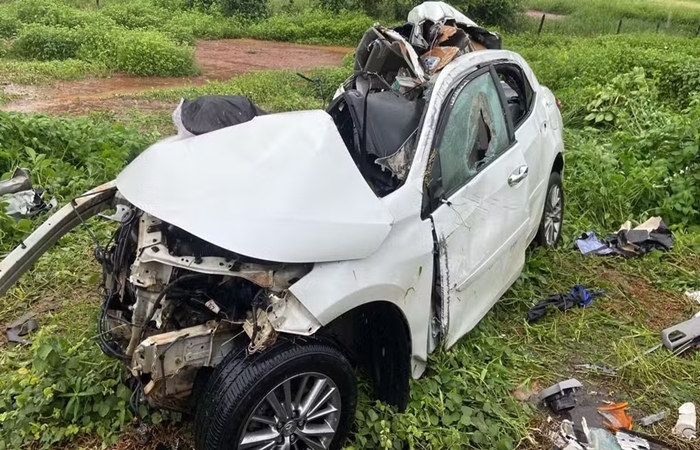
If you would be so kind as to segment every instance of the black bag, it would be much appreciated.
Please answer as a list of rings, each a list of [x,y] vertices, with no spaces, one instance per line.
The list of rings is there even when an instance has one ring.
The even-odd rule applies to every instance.
[[[198,135],[252,120],[254,117],[267,114],[267,113],[255,105],[246,97],[238,95],[228,96],[213,95],[199,97],[193,100],[184,99],[181,108],[181,118],[183,126],[192,134]]]

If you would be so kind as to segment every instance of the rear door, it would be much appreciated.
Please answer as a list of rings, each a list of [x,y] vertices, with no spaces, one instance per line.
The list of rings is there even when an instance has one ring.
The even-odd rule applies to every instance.
[[[490,66],[472,73],[453,91],[442,113],[435,143],[435,156],[431,167],[428,194],[431,214],[440,250],[441,287],[443,297],[442,322],[447,331],[446,344],[449,348],[463,335],[473,328],[518,276],[523,266],[529,220],[528,193],[528,168],[522,148],[515,140],[511,120],[505,108],[505,98],[495,70]]]
[[[538,97],[520,65],[512,61],[496,63],[494,66],[505,92],[507,109],[511,117],[516,141],[521,148],[529,170],[528,179],[528,200],[531,217],[529,234],[531,238],[536,234],[543,206],[543,200],[551,168],[548,154],[543,150],[543,135],[550,132],[548,122],[541,104],[544,100]]]

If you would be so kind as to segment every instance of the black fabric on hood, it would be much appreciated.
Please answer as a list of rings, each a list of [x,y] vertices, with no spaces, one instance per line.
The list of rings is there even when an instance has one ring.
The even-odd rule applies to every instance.
[[[183,126],[192,134],[198,135],[252,120],[256,116],[268,114],[255,105],[246,97],[238,95],[229,96],[217,95],[199,97],[193,100],[184,99],[181,109],[181,118]]]

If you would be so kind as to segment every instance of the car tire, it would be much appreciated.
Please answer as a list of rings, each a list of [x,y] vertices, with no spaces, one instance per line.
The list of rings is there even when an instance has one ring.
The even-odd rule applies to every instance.
[[[245,349],[230,353],[215,370],[197,407],[195,422],[195,446],[197,450],[227,450],[263,447],[261,445],[245,446],[255,439],[262,439],[273,448],[308,448],[307,438],[327,449],[340,449],[350,429],[355,413],[357,394],[356,380],[353,369],[344,354],[331,344],[321,341],[284,341],[259,354],[247,355]],[[311,401],[315,389],[319,390],[316,402]],[[290,393],[291,407],[287,407],[286,393]],[[271,396],[275,397],[280,404],[274,406]],[[314,434],[324,432],[323,437]],[[280,447],[271,444],[274,440]],[[288,409],[294,410],[290,415]]]
[[[557,246],[561,238],[564,207],[564,194],[561,175],[559,172],[552,172],[550,176],[547,188],[543,211],[535,241],[540,245],[546,248],[553,248]]]

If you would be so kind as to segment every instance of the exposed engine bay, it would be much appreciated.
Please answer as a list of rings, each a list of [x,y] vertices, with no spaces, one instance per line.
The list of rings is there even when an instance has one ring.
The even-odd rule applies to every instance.
[[[199,368],[216,366],[233,347],[235,337],[248,335],[248,353],[260,352],[275,342],[277,335],[275,328],[284,319],[283,312],[289,302],[296,300],[285,290],[312,268],[309,264],[282,264],[253,260],[215,246],[127,204],[119,204],[115,215],[108,218],[118,221],[119,225],[108,245],[97,249],[96,256],[103,269],[102,289],[103,301],[98,322],[101,349],[108,355],[125,362],[133,378],[135,395],[143,394],[151,405],[175,409],[184,409]]]

